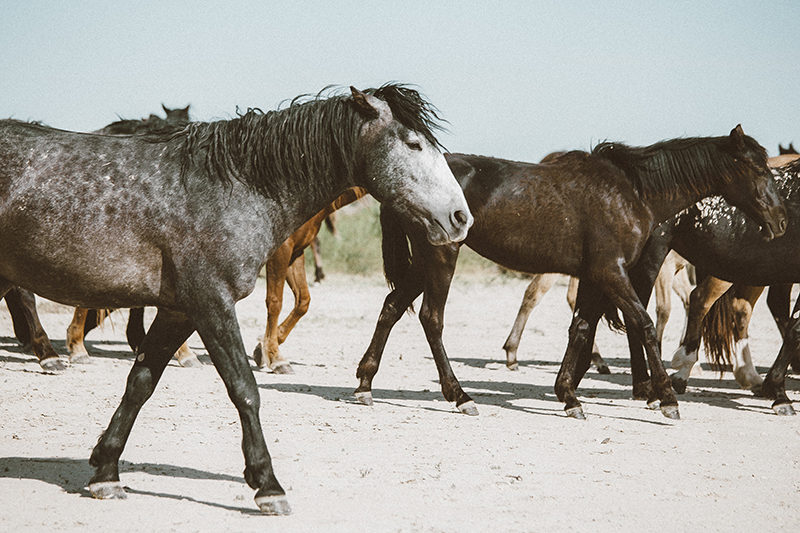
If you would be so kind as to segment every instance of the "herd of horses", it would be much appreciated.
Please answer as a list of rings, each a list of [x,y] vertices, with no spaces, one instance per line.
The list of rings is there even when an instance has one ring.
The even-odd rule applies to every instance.
[[[262,513],[289,514],[285,492],[275,477],[259,420],[259,393],[237,324],[234,303],[251,292],[262,267],[267,273],[267,329],[253,354],[257,366],[284,373],[293,371],[278,349],[310,303],[302,251],[312,244],[327,216],[369,193],[379,201],[384,271],[391,288],[380,313],[373,337],[357,369],[357,400],[372,405],[372,385],[391,329],[421,293],[419,316],[436,365],[443,395],[467,415],[479,412],[451,368],[442,338],[444,309],[460,248],[463,244],[505,268],[534,275],[506,345],[507,365],[513,370],[522,331],[531,310],[559,273],[573,277],[573,319],[555,390],[569,417],[585,418],[575,390],[592,362],[607,372],[593,339],[600,318],[628,334],[634,394],[670,418],[680,418],[675,392],[682,392],[697,353],[703,314],[715,315],[716,330],[707,327],[706,342],[720,360],[734,352],[734,372],[741,385],[772,399],[777,414],[794,414],[784,386],[788,366],[800,351],[800,304],[787,314],[800,243],[799,162],[771,166],[764,148],[737,126],[726,136],[667,140],[642,148],[606,142],[591,150],[554,153],[538,164],[445,152],[434,134],[441,127],[436,108],[413,88],[391,83],[379,88],[296,97],[287,107],[265,113],[252,109],[232,119],[208,123],[189,122],[188,107],[140,121],[120,121],[87,135],[13,120],[0,120],[0,295],[5,296],[18,340],[30,346],[45,371],[62,372],[68,367],[53,349],[36,315],[34,293],[77,308],[67,339],[72,364],[87,360],[83,337],[113,308],[132,308],[126,334],[136,357],[121,402],[89,458],[96,471],[88,486],[96,498],[125,498],[117,465],[137,415],[153,391],[170,358],[176,355],[184,366],[198,363],[184,341],[197,330],[241,418],[246,480]],[[746,341],[747,313],[764,286],[770,286],[770,305],[784,337],[783,349],[763,381],[752,366]],[[680,371],[669,377],[661,359],[661,340],[672,286],[680,294],[688,313],[687,333],[674,364]],[[285,282],[295,295],[295,306],[283,323],[278,324]],[[658,329],[645,310],[655,284],[659,304]],[[691,292],[685,273],[686,260],[696,268],[698,288]],[[156,318],[145,332],[143,307],[156,306]]]

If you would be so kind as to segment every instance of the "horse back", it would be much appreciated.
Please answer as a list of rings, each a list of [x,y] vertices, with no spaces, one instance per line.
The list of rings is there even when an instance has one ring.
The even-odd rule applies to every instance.
[[[448,155],[448,164],[462,187],[475,220],[465,242],[478,253],[511,269],[527,272],[560,272],[576,276],[584,275],[587,263],[596,264],[597,256],[605,250],[612,249],[633,260],[644,244],[628,237],[650,231],[652,223],[649,212],[640,201],[632,185],[620,170],[606,160],[581,151],[564,153],[546,164],[537,164],[458,154]]]

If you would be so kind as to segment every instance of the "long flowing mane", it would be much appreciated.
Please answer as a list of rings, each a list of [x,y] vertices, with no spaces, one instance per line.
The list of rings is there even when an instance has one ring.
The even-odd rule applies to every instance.
[[[193,123],[185,130],[169,138],[184,138],[181,174],[183,180],[197,162],[211,178],[228,185],[233,178],[266,195],[276,197],[285,189],[280,184],[298,181],[311,190],[319,190],[333,181],[353,187],[357,171],[355,154],[358,138],[364,119],[354,107],[350,94],[322,95],[331,89],[327,88],[315,96],[301,96],[294,99],[286,108],[267,112],[252,108],[237,118],[209,123]],[[405,126],[421,133],[436,146],[440,147],[433,133],[433,129],[441,129],[436,111],[416,90],[397,84],[389,84],[364,91],[387,102],[396,120]]]
[[[598,145],[592,150],[592,154],[606,159],[621,168],[634,185],[640,196],[644,198],[664,197],[671,198],[680,190],[693,194],[704,193],[714,183],[728,176],[734,176],[743,172],[737,163],[728,137],[707,137],[705,138],[686,138],[663,141],[646,147],[631,147],[621,143],[604,142]],[[767,152],[752,138],[744,136],[748,148],[761,156],[766,166]]]

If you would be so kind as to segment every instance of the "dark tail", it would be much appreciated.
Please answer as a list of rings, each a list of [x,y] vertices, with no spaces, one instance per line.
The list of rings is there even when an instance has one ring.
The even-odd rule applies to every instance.
[[[703,320],[702,325],[702,338],[705,345],[707,359],[718,368],[721,376],[726,365],[732,364],[733,343],[739,340],[733,313],[733,301],[734,297],[733,286],[728,291],[713,304]]]
[[[382,234],[382,252],[385,277],[390,288],[394,289],[396,285],[408,272],[412,263],[412,258],[408,238],[396,213],[388,208],[380,207],[380,219]]]

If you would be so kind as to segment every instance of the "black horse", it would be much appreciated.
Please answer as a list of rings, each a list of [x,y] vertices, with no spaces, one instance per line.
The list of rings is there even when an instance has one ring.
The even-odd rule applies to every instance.
[[[152,393],[170,357],[195,329],[199,334],[241,417],[246,482],[257,491],[256,502],[265,513],[289,513],[284,491],[276,479],[259,420],[259,395],[240,334],[234,304],[253,290],[260,269],[274,250],[298,227],[351,186],[361,185],[379,200],[391,205],[438,246],[464,238],[472,220],[465,198],[446,163],[431,128],[437,124],[435,110],[416,91],[405,86],[387,85],[375,90],[301,99],[281,110],[265,113],[252,110],[234,120],[192,124],[180,132],[161,135],[116,137],[67,132],[12,120],[0,121],[0,296],[16,285],[67,305],[97,308],[156,306],[159,311],[145,338],[129,376],[122,400],[89,460],[97,470],[88,487],[97,498],[120,498],[126,495],[119,481],[118,462],[138,412]]]
[[[615,310],[606,305],[595,315],[585,316],[589,305],[605,295],[625,314],[630,330],[647,343],[648,359],[657,374],[656,387],[664,416],[678,418],[677,402],[661,360],[654,326],[628,278],[628,269],[635,263],[651,232],[658,224],[706,196],[721,193],[767,227],[772,234],[781,235],[785,229],[785,211],[778,196],[764,149],[738,126],[726,137],[669,140],[644,148],[631,148],[620,144],[602,143],[590,153],[578,151],[565,153],[544,164],[522,163],[478,156],[447,154],[448,162],[463,189],[476,221],[464,242],[475,251],[509,269],[531,273],[560,272],[582,279],[570,339],[585,341],[606,309],[612,323],[622,326]],[[431,246],[420,233],[398,218],[390,207],[381,210],[386,278],[394,288],[386,298],[371,342],[358,367],[356,397],[365,404],[372,404],[371,388],[390,330],[421,292],[425,294],[419,316],[436,363],[444,397],[469,414],[478,412],[452,372],[442,341],[443,312],[460,245]],[[555,390],[570,416],[584,417],[575,393],[572,378],[577,352],[568,350]]]
[[[788,215],[788,229],[780,239],[767,240],[757,225],[743,213],[718,197],[708,198],[661,225],[653,234],[632,274],[639,296],[646,302],[649,297],[653,281],[663,258],[670,249],[674,249],[696,267],[698,281],[709,275],[729,282],[751,286],[778,286],[791,287],[792,283],[800,282],[800,159],[777,170],[776,181]],[[785,334],[785,339],[778,357],[764,379],[760,392],[765,397],[774,400],[773,409],[779,414],[794,414],[791,404],[785,392],[785,378],[789,363],[800,347],[800,321],[797,314],[800,306],[796,304],[791,319],[781,319],[782,314],[772,311]],[[634,396],[652,400],[652,393],[648,387],[648,372],[638,340],[629,335]],[[673,387],[680,393],[685,391],[688,372],[680,372],[672,376]],[[699,348],[699,339],[682,347],[684,354],[676,353],[676,357],[685,359]]]

